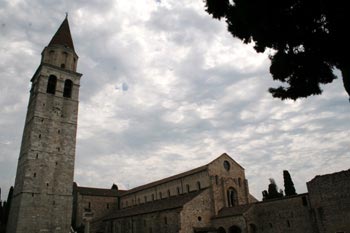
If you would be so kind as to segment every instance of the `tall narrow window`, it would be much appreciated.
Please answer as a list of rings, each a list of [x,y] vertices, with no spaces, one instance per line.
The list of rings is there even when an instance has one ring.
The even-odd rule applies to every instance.
[[[65,64],[67,63],[68,53],[67,52],[63,52],[62,54],[63,58],[63,60],[61,64],[61,68],[65,68]]]
[[[64,91],[63,96],[69,98],[71,98],[73,83],[71,80],[67,79],[66,81],[65,79],[64,87]]]
[[[171,195],[170,190],[167,190],[168,197],[172,196]]]
[[[186,187],[187,193],[191,192],[190,191],[190,185],[187,184]]]
[[[199,181],[198,180],[197,185],[198,190],[202,189],[201,188],[201,185]]]
[[[54,94],[55,94],[57,81],[57,77],[53,75],[50,75],[48,81],[47,89],[47,93]]]
[[[235,189],[231,187],[231,189],[230,187],[227,191],[227,195],[228,205],[230,207],[234,206],[238,204],[237,195],[237,193]]]

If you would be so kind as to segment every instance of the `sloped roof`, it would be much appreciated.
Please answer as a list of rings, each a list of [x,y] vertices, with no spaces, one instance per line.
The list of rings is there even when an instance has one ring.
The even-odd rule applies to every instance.
[[[218,214],[215,218],[220,218],[224,217],[233,216],[241,215],[247,211],[253,204],[245,204],[247,205],[242,205],[231,207],[225,207],[220,210]]]
[[[73,42],[70,31],[68,20],[68,18],[66,17],[53,37],[50,42],[49,45],[62,45],[66,47],[71,48],[74,52],[74,47]]]
[[[203,190],[184,194],[175,196],[168,198],[149,202],[128,208],[116,210],[115,212],[105,218],[104,220],[121,218],[131,216],[150,213],[155,212],[172,209],[182,208],[184,204],[185,204],[194,198],[201,193],[204,189]]]
[[[82,195],[93,196],[100,196],[111,197],[115,197],[119,196],[124,192],[123,190],[109,189],[98,188],[84,187],[79,187],[80,186],[76,187],[76,189],[77,192]]]
[[[172,176],[156,181],[143,185],[136,187],[127,191],[123,193],[123,195],[127,195],[133,193],[146,189],[174,180],[187,176],[206,170],[207,170],[209,165],[215,161],[223,156],[227,156],[234,162],[243,169],[245,169],[235,161],[228,155],[225,152],[218,157],[212,161],[207,164],[193,169],[176,175]]]
[[[136,187],[125,192],[123,195],[127,195],[138,191],[153,187],[173,180],[190,175],[206,170],[208,165],[204,165],[204,166],[199,167],[182,173],[172,176],[156,181],[143,185]]]

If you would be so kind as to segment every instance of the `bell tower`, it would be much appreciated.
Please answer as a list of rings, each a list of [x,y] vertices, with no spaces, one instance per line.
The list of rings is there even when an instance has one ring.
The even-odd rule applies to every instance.
[[[78,57],[75,51],[71,35],[67,17],[66,17],[49,43],[43,50],[40,64],[31,80],[32,84],[19,157],[13,196],[7,230],[8,233],[36,233],[40,232],[57,233],[68,233],[71,225],[72,203],[72,192],[74,168],[78,110],[79,92],[81,74],[76,72]]]

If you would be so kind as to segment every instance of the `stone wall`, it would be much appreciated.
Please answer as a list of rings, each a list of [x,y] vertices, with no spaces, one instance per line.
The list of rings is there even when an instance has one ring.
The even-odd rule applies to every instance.
[[[91,220],[92,222],[96,220],[100,220],[103,217],[112,212],[118,209],[118,197],[98,196],[82,195],[78,193],[77,196],[77,203],[75,216],[76,220],[75,226],[78,227],[85,224],[83,219],[84,213],[89,212],[93,213],[93,217]]]
[[[180,214],[180,219],[181,223],[179,233],[186,233],[193,232],[193,228],[207,227],[211,226],[211,219],[213,216],[213,203],[210,197],[210,190],[206,189],[200,194],[184,205],[182,210]]]
[[[179,215],[180,209],[171,209],[173,210],[168,210],[133,216],[116,219],[107,222],[105,232],[108,233],[178,233],[180,228],[180,222]]]
[[[317,176],[306,184],[308,189],[310,201],[314,211],[317,221],[317,228],[320,233],[337,232],[350,232],[350,170],[349,170],[327,175]]]
[[[254,226],[256,232],[277,233],[294,233],[298,232],[309,233],[314,233],[314,220],[312,214],[310,203],[307,194],[303,194],[274,200],[270,200],[256,203],[243,215],[246,219],[247,226]],[[255,231],[251,228],[252,233]]]

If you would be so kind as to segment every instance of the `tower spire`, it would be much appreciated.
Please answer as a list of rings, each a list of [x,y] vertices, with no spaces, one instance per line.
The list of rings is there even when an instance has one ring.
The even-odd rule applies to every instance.
[[[66,11],[66,16],[64,20],[55,34],[52,38],[48,46],[55,45],[62,45],[66,47],[71,48],[74,52],[74,46],[72,38],[70,31],[68,20],[68,14]]]

